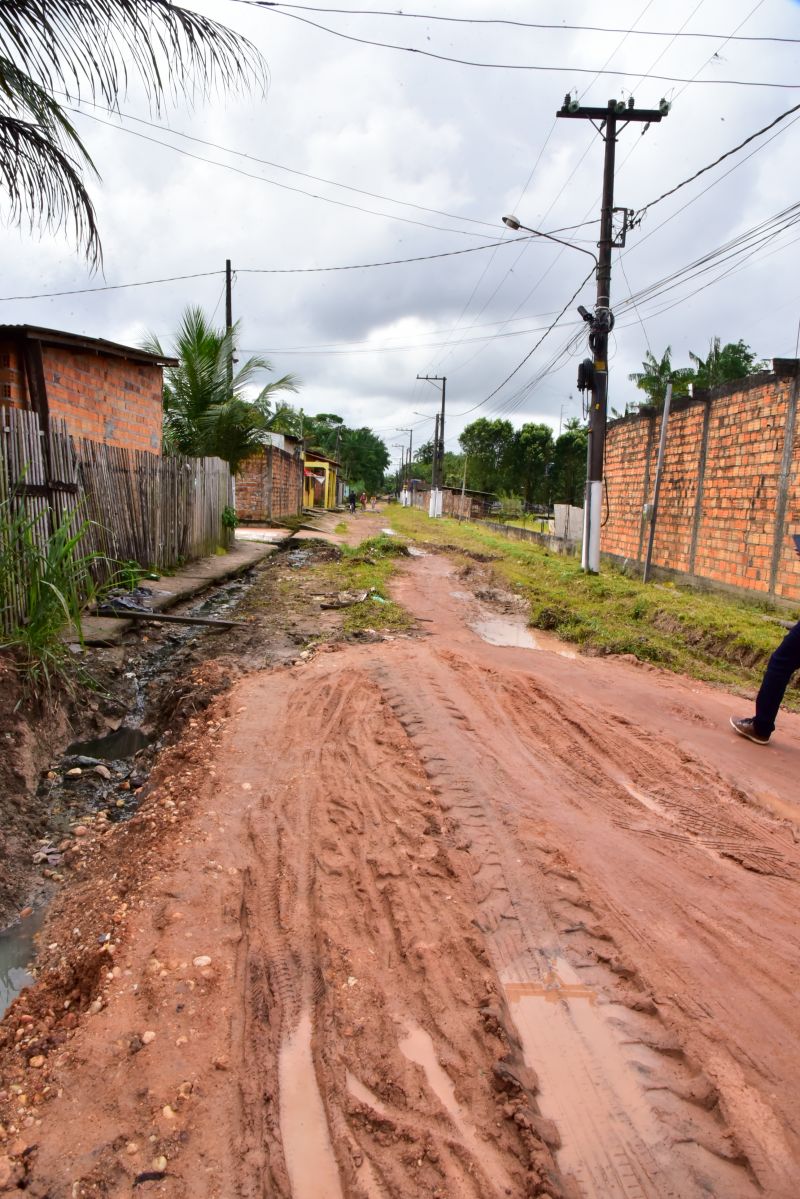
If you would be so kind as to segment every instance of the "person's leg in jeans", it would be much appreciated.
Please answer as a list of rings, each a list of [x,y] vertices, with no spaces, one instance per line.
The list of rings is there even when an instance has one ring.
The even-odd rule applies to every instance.
[[[793,674],[800,668],[800,621],[789,632],[770,658],[756,701],[756,713],[753,724],[757,732],[763,736],[769,736],[774,731],[776,717],[787,687]]]

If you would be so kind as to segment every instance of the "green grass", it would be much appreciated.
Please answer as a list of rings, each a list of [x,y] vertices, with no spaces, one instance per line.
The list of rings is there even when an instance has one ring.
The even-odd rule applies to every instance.
[[[512,518],[505,520],[489,516],[487,519],[496,521],[496,523],[500,523],[526,529],[534,532],[547,534],[550,530],[550,524],[547,520],[533,517],[525,518]]]
[[[369,629],[380,631],[405,631],[414,626],[413,619],[407,611],[388,597],[388,584],[400,558],[407,556],[407,549],[404,543],[393,537],[381,535],[364,541],[355,547],[343,546],[340,559],[321,564],[313,568],[322,586],[332,591],[354,590],[359,591],[367,590],[371,593],[365,601],[344,610],[343,629],[347,634]]]
[[[768,657],[785,632],[769,615],[791,620],[792,614],[776,610],[765,602],[743,600],[670,583],[644,584],[605,564],[600,575],[584,574],[577,558],[555,554],[534,543],[511,540],[476,525],[444,519],[433,522],[416,510],[399,508],[392,516],[397,531],[423,544],[435,545],[467,561],[471,555],[489,556],[491,571],[508,586],[529,601],[529,624],[552,632],[592,654],[630,654],[664,668],[739,689],[755,690]],[[800,686],[796,683],[787,694],[787,705],[800,709]]]
[[[348,533],[348,524],[343,521],[339,521],[334,527],[334,533],[342,535]]]

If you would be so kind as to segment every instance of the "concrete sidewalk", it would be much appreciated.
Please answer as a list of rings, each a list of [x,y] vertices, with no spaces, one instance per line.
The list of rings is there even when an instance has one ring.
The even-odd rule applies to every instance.
[[[270,543],[242,540],[237,537],[232,548],[223,555],[207,557],[190,563],[174,574],[143,584],[153,589],[151,605],[153,611],[162,612],[204,591],[212,586],[233,578],[277,551],[285,538]],[[142,625],[146,622],[123,617],[86,616],[82,623],[84,643],[93,646],[106,646],[119,644],[124,634],[136,625]]]

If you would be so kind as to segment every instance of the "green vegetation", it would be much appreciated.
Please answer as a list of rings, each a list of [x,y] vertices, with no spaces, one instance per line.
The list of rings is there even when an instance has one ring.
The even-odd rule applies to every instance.
[[[233,374],[231,366],[239,327],[237,323],[230,331],[215,327],[199,307],[189,307],[184,311],[174,345],[174,356],[178,358],[178,366],[165,367],[163,399],[163,441],[166,452],[194,457],[215,456],[227,462],[235,473],[243,461],[263,444],[263,433],[272,426],[272,400],[277,393],[298,391],[299,382],[291,373],[262,387],[252,399],[251,392],[259,376],[272,369],[271,362],[260,356],[249,357]],[[158,338],[151,334],[142,348],[161,357],[167,356]]]
[[[91,569],[97,555],[79,553],[79,547],[88,527],[88,521],[79,522],[74,512],[66,513],[58,526],[50,531],[46,528],[47,513],[30,515],[9,500],[0,503],[0,626],[11,626],[7,633],[1,633],[0,650],[6,651],[13,666],[19,670],[29,693],[39,698],[49,696],[58,686],[71,687],[76,674],[75,660],[62,636],[71,625],[81,641],[81,612],[95,590]],[[23,618],[15,617],[20,610],[26,614]]]
[[[646,400],[626,405],[626,411],[644,404],[663,407],[667,384],[672,382],[674,398],[689,394],[690,385],[703,389],[745,378],[749,375],[766,369],[767,364],[757,360],[757,354],[742,340],[722,346],[720,337],[712,337],[706,359],[690,350],[689,357],[693,365],[684,367],[673,367],[671,359],[672,351],[668,345],[659,361],[648,348],[640,371],[627,376],[647,396]]]
[[[231,530],[235,530],[238,526],[240,522],[235,509],[230,505],[226,505],[221,512],[221,522],[224,528]]]
[[[504,583],[529,600],[531,625],[552,632],[594,654],[627,654],[673,671],[738,688],[755,689],[767,659],[784,633],[770,616],[777,615],[769,606],[671,584],[644,584],[606,565],[599,576],[584,574],[577,559],[552,553],[534,543],[513,541],[477,525],[445,519],[434,522],[414,509],[398,509],[392,516],[397,529],[406,536],[468,558],[477,552],[491,558],[491,569]],[[787,694],[788,705],[800,709],[800,689],[796,683]]]
[[[348,529],[348,524],[343,521],[339,521],[334,527],[334,533],[341,535],[347,534]]]
[[[303,438],[307,448],[312,455],[315,449],[341,463],[344,477],[350,490],[360,494],[365,491],[370,496],[382,490],[385,471],[391,459],[384,441],[366,427],[350,428],[344,424],[343,418],[333,413],[321,413],[311,416],[285,402],[277,408],[269,424],[271,430]]]
[[[567,421],[563,431],[556,439],[547,424],[529,423],[515,429],[509,420],[480,418],[466,427],[459,438],[462,454],[446,452],[444,456],[444,481],[446,486],[459,488],[465,480],[467,488],[513,499],[520,510],[526,505],[550,505],[554,503],[580,504],[585,482],[587,431],[575,417]],[[414,457],[413,476],[430,483],[434,448],[432,440],[420,446]]]
[[[396,538],[383,535],[363,541],[358,547],[342,547],[341,557],[314,567],[314,571],[326,589],[333,591],[369,591],[367,599],[344,610],[343,629],[347,634],[369,629],[380,631],[404,631],[414,626],[413,618],[399,605],[388,597],[387,588],[399,558],[408,555],[407,545]]]

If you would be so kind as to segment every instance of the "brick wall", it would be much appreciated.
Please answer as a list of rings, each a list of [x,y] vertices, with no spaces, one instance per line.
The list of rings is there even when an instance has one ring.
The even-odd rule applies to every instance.
[[[23,375],[16,350],[14,346],[0,342],[0,404],[18,408],[26,408],[25,384]]]
[[[159,366],[74,347],[42,345],[44,375],[50,416],[64,419],[72,436],[132,449],[160,453],[162,422],[162,370]],[[27,408],[29,404],[24,374],[20,367],[16,347],[6,344],[0,346],[0,403]]]
[[[721,585],[794,601],[800,600],[800,562],[794,553],[790,533],[800,533],[800,420],[797,412],[800,375],[794,360],[776,360],[775,369],[676,403],[670,414],[652,564]],[[608,518],[602,532],[602,551],[641,563],[646,549],[648,526],[642,519],[643,504],[651,501],[661,423],[661,415],[645,411],[609,425],[606,459]]]
[[[287,516],[301,514],[301,490],[303,479],[303,462],[300,456],[275,446],[267,446],[257,454],[245,460],[236,479],[236,509],[239,519],[245,522],[277,521]]]

